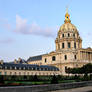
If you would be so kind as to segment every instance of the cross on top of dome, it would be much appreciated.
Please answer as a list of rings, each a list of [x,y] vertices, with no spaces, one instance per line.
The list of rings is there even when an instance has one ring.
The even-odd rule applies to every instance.
[[[66,8],[65,20],[64,22],[66,23],[70,23],[71,22],[69,13],[68,12],[68,8]]]

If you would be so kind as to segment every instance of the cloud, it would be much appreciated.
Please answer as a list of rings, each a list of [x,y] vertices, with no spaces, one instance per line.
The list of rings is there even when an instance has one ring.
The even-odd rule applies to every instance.
[[[9,44],[14,42],[15,41],[11,38],[5,38],[7,39],[3,39],[1,40],[0,38],[0,43],[3,44]]]
[[[4,18],[0,19],[0,26],[1,26],[6,29],[9,30],[11,30],[11,25],[7,19],[2,19]]]
[[[15,32],[27,35],[38,35],[46,37],[55,37],[56,33],[56,31],[57,27],[53,28],[49,27],[44,28],[40,27],[37,23],[27,24],[27,20],[26,19],[22,19],[19,15],[16,15],[16,29],[14,30]]]

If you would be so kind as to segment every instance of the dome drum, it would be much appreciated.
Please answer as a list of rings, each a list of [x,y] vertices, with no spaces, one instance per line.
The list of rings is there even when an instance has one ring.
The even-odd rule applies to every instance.
[[[66,50],[68,47],[72,49],[76,48],[74,49],[82,48],[82,40],[79,35],[79,33],[75,25],[72,24],[70,18],[70,16],[67,12],[65,15],[65,19],[64,23],[60,28],[58,32],[58,33],[57,37],[55,41],[56,45],[56,50],[61,50],[62,49]]]

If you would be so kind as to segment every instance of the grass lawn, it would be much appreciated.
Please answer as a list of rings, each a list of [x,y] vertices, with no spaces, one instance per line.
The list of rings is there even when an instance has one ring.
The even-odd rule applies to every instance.
[[[37,82],[33,81],[5,81],[5,83],[4,81],[5,85],[10,85],[8,84],[13,85],[37,85],[46,84],[50,84],[50,81],[35,81]],[[59,81],[59,83],[68,83],[75,82],[75,80],[63,80]]]
[[[3,82],[7,85],[8,84],[14,84],[27,85],[37,85],[46,84],[50,84],[50,81],[44,81],[46,82],[42,81],[34,82],[35,81],[29,82],[31,81],[7,81]]]
[[[63,80],[59,81],[59,83],[66,83],[77,82],[74,80]]]

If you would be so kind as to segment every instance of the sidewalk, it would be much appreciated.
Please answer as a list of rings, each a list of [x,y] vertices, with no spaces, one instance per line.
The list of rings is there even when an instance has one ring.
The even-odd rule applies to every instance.
[[[88,86],[86,87],[76,88],[64,90],[50,91],[51,92],[92,92],[92,86]]]

